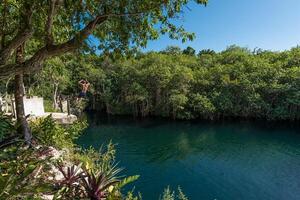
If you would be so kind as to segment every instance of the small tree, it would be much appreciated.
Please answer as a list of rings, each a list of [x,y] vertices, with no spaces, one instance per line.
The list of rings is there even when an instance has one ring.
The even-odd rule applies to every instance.
[[[163,49],[162,53],[174,55],[178,55],[182,53],[181,48],[177,46],[168,46],[164,51]]]
[[[48,85],[50,84],[52,87],[52,91],[47,91],[45,92],[49,92],[53,95],[52,96],[53,109],[57,110],[58,108],[58,103],[57,101],[59,92],[63,90],[67,85],[70,80],[70,78],[64,62],[64,61],[59,58],[60,57],[54,57],[56,58],[49,59],[45,64],[45,66],[42,71],[40,75],[38,75],[39,83],[39,85],[47,84]]]
[[[183,54],[190,55],[190,56],[194,56],[196,51],[196,50],[189,46],[187,48],[183,50]]]

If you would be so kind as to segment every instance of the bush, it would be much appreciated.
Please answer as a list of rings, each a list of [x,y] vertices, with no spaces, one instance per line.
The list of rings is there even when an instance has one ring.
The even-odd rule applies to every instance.
[[[40,118],[36,120],[31,122],[31,124],[30,124],[33,136],[37,139],[40,144],[48,146],[53,146],[59,149],[66,148],[70,148],[74,147],[74,140],[78,138],[84,129],[86,128],[87,124],[86,122],[76,122],[70,126],[64,127],[62,125],[58,125],[51,117],[50,114],[48,117],[44,118]]]
[[[15,128],[10,118],[6,116],[4,116],[4,114],[0,112],[0,141],[1,141],[6,137],[7,137],[11,135],[14,133],[15,133]]]
[[[53,107],[53,102],[49,100],[45,99],[44,102],[44,106],[45,112],[56,112],[56,111]]]
[[[86,169],[102,169],[103,171],[111,169],[115,162],[115,152],[116,154],[115,146],[111,141],[106,147],[102,146],[100,148],[98,151],[91,147],[87,149],[82,150],[82,149],[77,150],[72,156],[71,160],[72,160],[77,163],[83,163]]]
[[[44,173],[43,169],[47,169],[47,164],[46,160],[37,159],[43,154],[43,150],[26,149],[21,146],[15,146],[8,148],[4,149],[0,154],[0,161],[1,159],[0,168],[0,199],[39,199],[39,197],[42,193],[51,191],[52,189],[51,183],[48,181],[47,177]]]
[[[56,200],[73,199],[119,200],[123,199],[121,192],[121,188],[130,183],[136,180],[140,176],[133,176],[122,178],[119,174],[121,169],[114,164],[115,156],[114,146],[110,143],[107,148],[103,148],[98,152],[91,148],[85,151],[80,150],[73,156],[73,160],[69,160],[64,158],[56,160],[49,159],[54,155],[50,154],[53,149],[46,146],[35,148],[26,148],[21,145],[5,148],[0,154],[0,199],[41,199],[40,197],[45,194],[54,195]],[[44,133],[52,133],[46,128],[58,128],[49,122],[46,123],[50,126],[43,126]],[[64,178],[57,180],[55,177],[58,169],[62,174]],[[90,164],[82,165],[81,160],[87,160]],[[71,154],[73,149],[69,149]]]
[[[177,188],[178,192],[177,190],[177,196],[175,192],[176,191],[172,191],[169,186],[164,190],[164,191],[162,195],[163,196],[158,199],[163,200],[188,200],[188,199],[182,191],[183,190],[179,187]]]

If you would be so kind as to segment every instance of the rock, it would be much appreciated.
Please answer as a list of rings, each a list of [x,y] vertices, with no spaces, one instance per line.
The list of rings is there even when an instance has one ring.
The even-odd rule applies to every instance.
[[[41,195],[41,199],[46,200],[53,200],[54,199],[54,195],[47,195],[43,194],[45,195]]]

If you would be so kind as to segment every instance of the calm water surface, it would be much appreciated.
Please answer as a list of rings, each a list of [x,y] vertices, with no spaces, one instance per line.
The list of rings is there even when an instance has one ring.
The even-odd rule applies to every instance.
[[[167,185],[175,190],[179,184],[188,197],[192,200],[253,200],[300,200],[300,128],[296,125],[287,125],[263,123],[235,122],[218,123],[198,122],[171,122],[159,120],[150,120],[136,121],[132,119],[103,119],[92,115],[90,122],[90,126],[84,135],[77,142],[84,147],[92,146],[98,149],[103,143],[107,143],[111,140],[117,144],[117,158],[121,166],[126,168],[122,173],[128,175],[141,175],[140,179],[135,182],[135,191],[141,191],[144,200],[156,200]],[[132,189],[132,184],[126,189]]]

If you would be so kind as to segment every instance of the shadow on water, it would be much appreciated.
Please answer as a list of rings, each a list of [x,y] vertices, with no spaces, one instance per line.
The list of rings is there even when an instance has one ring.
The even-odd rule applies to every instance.
[[[124,173],[128,175],[140,174],[141,178],[135,183],[136,189],[143,194],[143,199],[148,200],[158,199],[159,195],[168,184],[174,188],[180,185],[191,199],[291,199],[300,199],[300,128],[296,124],[257,122],[202,122],[196,121],[190,122],[184,121],[176,122],[163,119],[154,119],[134,120],[130,118],[106,118],[95,115],[90,115],[89,120],[90,126],[84,135],[77,142],[84,147],[92,146],[98,149],[103,143],[107,143],[111,140],[117,144],[117,158],[120,162],[120,165],[125,167]]]

